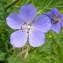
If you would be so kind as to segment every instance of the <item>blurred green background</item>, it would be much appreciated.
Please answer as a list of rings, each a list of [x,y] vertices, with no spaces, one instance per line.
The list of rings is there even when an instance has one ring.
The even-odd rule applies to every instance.
[[[28,46],[28,45],[22,48],[17,49],[12,47],[10,44],[9,40],[10,34],[15,30],[10,29],[7,25],[6,22],[6,18],[10,13],[14,13],[19,11],[19,9],[22,5],[31,3],[32,4],[36,7],[37,11],[38,16],[39,15],[44,13],[50,11],[51,8],[59,8],[57,9],[61,12],[59,13],[63,13],[63,0],[0,0],[0,63],[63,63],[63,30],[62,28],[59,34],[54,33],[56,32],[50,31],[47,33],[46,34],[46,40],[44,45],[40,47],[36,48],[35,48]]]

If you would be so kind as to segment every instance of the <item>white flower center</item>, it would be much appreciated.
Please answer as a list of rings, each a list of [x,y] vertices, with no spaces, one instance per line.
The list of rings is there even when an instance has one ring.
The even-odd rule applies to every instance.
[[[32,25],[27,23],[26,23],[24,24],[23,24],[21,28],[22,30],[23,31],[28,32],[32,30]]]

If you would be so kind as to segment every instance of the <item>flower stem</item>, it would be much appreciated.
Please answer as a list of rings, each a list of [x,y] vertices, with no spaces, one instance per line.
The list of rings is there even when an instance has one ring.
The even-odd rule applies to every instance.
[[[19,1],[20,0],[16,0],[14,1],[7,6],[5,7],[5,11],[6,10],[11,7]]]

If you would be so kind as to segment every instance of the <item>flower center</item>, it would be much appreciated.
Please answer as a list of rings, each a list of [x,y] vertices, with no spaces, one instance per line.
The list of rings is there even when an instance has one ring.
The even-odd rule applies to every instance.
[[[58,16],[54,16],[52,19],[52,23],[55,24],[59,23],[60,21],[60,17]]]
[[[21,31],[26,31],[28,33],[31,29],[32,31],[32,25],[29,23],[24,23],[21,28],[23,30]]]

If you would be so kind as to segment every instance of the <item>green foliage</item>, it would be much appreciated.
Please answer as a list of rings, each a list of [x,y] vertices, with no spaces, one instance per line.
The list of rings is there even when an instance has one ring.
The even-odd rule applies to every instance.
[[[5,55],[7,55],[3,52],[0,52],[0,61],[4,61],[5,59]]]
[[[15,0],[0,0],[0,62],[3,63],[63,63],[63,28],[60,33],[61,34],[56,34],[55,32],[51,31],[49,31],[46,35],[46,40],[44,45],[38,48],[33,48],[29,46],[29,47],[26,46],[22,48],[16,49],[11,46],[9,42],[9,40],[10,34],[15,30],[10,29],[7,25],[6,22],[6,18],[8,15],[9,14],[15,12],[13,13],[18,12],[18,10],[20,7],[21,6],[25,4],[29,4],[30,3],[34,5],[35,7],[36,5],[37,11],[37,15],[42,14],[46,12],[50,11],[50,9],[55,7],[59,9],[60,13],[63,13],[63,0],[18,0],[17,2],[13,3]],[[27,49],[28,47],[28,51]]]

